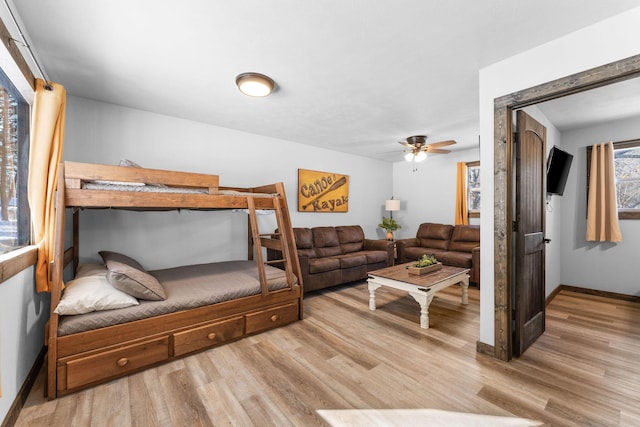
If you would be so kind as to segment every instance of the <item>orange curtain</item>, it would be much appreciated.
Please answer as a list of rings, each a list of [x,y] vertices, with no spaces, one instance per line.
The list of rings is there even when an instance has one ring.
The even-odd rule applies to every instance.
[[[50,291],[50,264],[53,258],[53,249],[55,225],[54,195],[57,181],[59,163],[61,162],[64,142],[64,131],[66,96],[66,92],[63,86],[49,82],[51,90],[45,89],[45,82],[37,78],[35,95],[32,108],[28,187],[28,199],[30,208],[32,225],[32,243],[38,248],[38,257],[35,271],[36,287],[38,292]]]
[[[466,185],[467,179],[467,170],[466,163],[462,162],[458,162],[457,165],[456,199],[455,214],[455,225],[468,225],[467,191]]]
[[[586,240],[591,241],[599,241],[622,242],[622,237],[618,221],[617,202],[613,156],[613,142],[597,144],[592,145],[588,201]]]

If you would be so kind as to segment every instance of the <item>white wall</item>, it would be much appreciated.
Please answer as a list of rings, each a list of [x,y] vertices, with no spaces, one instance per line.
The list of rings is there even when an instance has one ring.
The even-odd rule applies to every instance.
[[[293,226],[341,225],[361,224],[367,238],[384,238],[384,232],[376,227],[384,211],[384,202],[392,193],[392,165],[385,162],[234,130],[70,96],[67,101],[67,120],[64,160],[113,164],[126,157],[145,167],[218,174],[221,186],[252,186],[282,181],[285,185]],[[121,251],[137,259],[147,268],[154,269],[189,263],[246,258],[246,215],[228,212],[195,212],[191,211],[150,213],[100,210],[81,213],[81,261],[98,260],[98,250],[107,249]],[[319,213],[297,212],[297,168],[331,172],[349,175],[349,211],[345,213]],[[260,217],[260,231],[268,232],[275,228],[274,216]]]
[[[586,163],[586,147],[596,143],[606,142],[610,140],[617,141],[640,138],[640,117],[634,117],[571,131],[564,132],[562,136],[564,150],[574,155],[571,172],[561,201],[563,214],[562,241],[562,284],[631,295],[640,295],[640,283],[633,267],[637,263],[640,250],[640,220],[619,220],[624,242],[616,243],[587,242],[585,238],[586,228]]]
[[[479,147],[461,151],[455,151],[445,155],[430,155],[425,161],[418,163],[402,161],[393,164],[393,198],[401,200],[401,211],[394,213],[394,217],[403,228],[394,233],[396,238],[404,238],[415,237],[419,224],[426,222],[431,222],[449,224],[455,224],[456,162],[467,162],[480,160]]]
[[[640,7],[570,34],[482,69],[479,74],[480,89],[479,96],[481,148],[481,178],[483,183],[493,182],[494,142],[494,99],[502,96],[556,79],[638,54],[640,53],[640,46],[637,42],[640,38]],[[494,205],[494,196],[490,186],[484,184],[482,197],[481,230],[482,253],[481,262],[481,290],[480,341],[489,345],[494,345],[494,287],[490,285],[494,280],[494,240],[493,235]]]
[[[44,344],[45,324],[49,317],[49,306],[50,298],[48,293],[36,294],[33,278],[34,272],[32,267],[26,269],[4,282],[0,284],[0,376],[2,383],[2,397],[0,397],[0,421],[4,419],[26,378]]]

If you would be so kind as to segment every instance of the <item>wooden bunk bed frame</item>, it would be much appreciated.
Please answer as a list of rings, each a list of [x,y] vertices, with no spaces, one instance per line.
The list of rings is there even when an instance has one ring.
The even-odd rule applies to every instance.
[[[52,399],[214,346],[283,325],[303,318],[303,289],[299,263],[283,184],[279,183],[252,188],[219,188],[219,177],[214,175],[70,162],[61,163],[55,202],[56,210],[55,251],[52,269],[51,310],[46,339],[48,347],[47,396]],[[54,311],[62,295],[64,267],[72,263],[75,272],[79,262],[79,209],[104,207],[143,210],[195,209],[199,210],[248,209],[248,259],[256,258],[261,293],[256,295],[68,335],[58,336],[59,316]],[[160,184],[171,187],[205,189],[207,194],[148,193],[83,189],[82,182],[104,180]],[[281,250],[286,264],[287,288],[275,291],[268,290],[261,247]],[[275,210],[279,233],[259,234],[255,209]],[[65,214],[70,207],[73,215],[73,231],[72,246],[64,250]],[[231,190],[243,194],[225,195],[219,190]],[[255,197],[262,193],[275,194],[275,197]]]

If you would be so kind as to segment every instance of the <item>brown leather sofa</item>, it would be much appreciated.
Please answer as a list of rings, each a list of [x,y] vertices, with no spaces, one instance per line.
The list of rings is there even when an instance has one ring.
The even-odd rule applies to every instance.
[[[415,238],[401,239],[396,241],[397,254],[399,263],[404,263],[419,259],[425,254],[432,254],[441,262],[446,265],[461,267],[470,269],[470,282],[480,285],[480,227],[475,225],[451,225],[432,223],[423,223],[419,227]]]
[[[358,225],[347,226],[303,228],[293,228],[305,292],[316,290],[367,278],[367,272],[393,265],[393,243],[385,240],[377,240],[365,239],[363,229]],[[283,258],[278,250],[267,249],[267,259],[271,261]]]

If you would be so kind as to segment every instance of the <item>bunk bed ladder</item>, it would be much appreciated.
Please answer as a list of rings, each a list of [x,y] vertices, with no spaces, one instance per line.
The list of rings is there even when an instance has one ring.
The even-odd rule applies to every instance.
[[[285,216],[282,210],[282,206],[285,202],[284,199],[278,198],[274,200],[274,204],[278,230],[281,232],[274,235],[280,238],[276,239],[271,238],[269,242],[276,242],[276,249],[279,249],[283,256],[282,262],[284,263],[285,271],[289,288],[293,289],[295,278],[293,271],[293,260],[297,260],[297,255],[292,255],[290,248],[287,233],[282,231],[291,229],[290,221],[285,225]]]
[[[286,233],[277,233],[281,239],[273,239],[274,234],[260,234],[258,228],[255,205],[253,197],[247,197],[247,203],[249,214],[249,219],[256,260],[261,287],[262,295],[265,296],[269,293],[265,270],[265,265],[269,262],[265,262],[262,253],[263,246],[281,251],[284,258],[277,261],[284,263],[285,271],[289,288],[293,289],[294,277],[290,260],[290,253]],[[284,221],[281,209],[281,203],[279,198],[274,198],[274,210],[279,230],[283,230]]]

